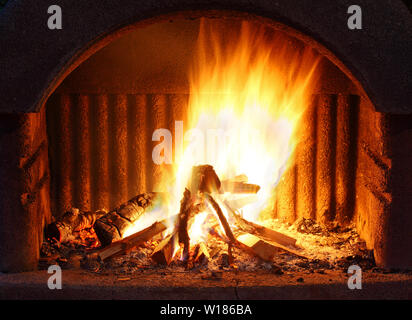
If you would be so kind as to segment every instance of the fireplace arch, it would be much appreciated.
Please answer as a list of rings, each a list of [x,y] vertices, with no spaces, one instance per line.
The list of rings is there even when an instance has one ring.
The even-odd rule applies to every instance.
[[[0,40],[0,46],[7,49],[2,59],[5,80],[0,89],[2,98],[1,109],[2,114],[24,113],[21,115],[2,115],[3,128],[1,144],[8,150],[16,150],[0,168],[8,188],[1,190],[2,226],[22,227],[21,241],[16,241],[10,233],[2,230],[0,253],[2,254],[1,269],[7,271],[33,269],[36,264],[43,225],[51,220],[49,198],[49,160],[47,151],[48,141],[44,105],[55,90],[70,73],[89,57],[112,41],[136,28],[177,17],[198,18],[202,16],[217,18],[228,16],[243,19],[257,19],[299,39],[315,48],[329,59],[350,79],[356,84],[363,99],[365,113],[360,115],[367,127],[360,134],[365,140],[359,140],[357,150],[364,165],[359,167],[357,180],[361,201],[357,201],[358,209],[361,213],[357,222],[365,231],[364,235],[370,247],[375,249],[375,256],[379,264],[387,266],[412,266],[412,257],[401,253],[410,251],[409,231],[412,222],[404,214],[411,206],[411,180],[405,179],[408,175],[406,166],[412,155],[401,148],[398,137],[411,141],[410,117],[390,116],[389,113],[401,114],[412,112],[411,90],[399,90],[411,75],[412,65],[403,52],[411,51],[412,43],[406,29],[395,26],[392,30],[368,29],[356,35],[346,29],[346,6],[342,3],[342,13],[325,1],[321,10],[314,8],[309,4],[293,4],[289,0],[275,6],[270,2],[222,1],[219,5],[205,1],[177,1],[171,5],[166,1],[159,0],[137,6],[135,1],[125,1],[120,8],[109,2],[100,2],[94,9],[90,3],[71,7],[68,1],[60,1],[64,14],[63,31],[49,31],[42,22],[41,7],[47,12],[47,1],[40,1],[35,9],[24,2],[7,4],[0,18]],[[373,8],[378,16],[391,14],[406,27],[409,23],[407,10],[400,2],[391,13],[383,2]],[[9,28],[19,29],[24,22],[31,31],[16,38]],[[406,40],[397,47],[390,41],[393,37]],[[386,54],[382,57],[374,52],[376,47]],[[389,232],[394,226],[400,232],[396,235]],[[23,91],[21,83],[30,84]],[[24,252],[16,256],[16,251]]]

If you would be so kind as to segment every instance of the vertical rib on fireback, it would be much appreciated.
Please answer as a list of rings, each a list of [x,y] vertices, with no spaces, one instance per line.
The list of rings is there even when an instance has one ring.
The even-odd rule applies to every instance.
[[[337,221],[345,225],[352,220],[355,208],[355,178],[357,158],[357,135],[359,104],[359,97],[355,95],[318,94],[313,96],[312,102],[303,115],[297,132],[298,142],[291,163],[276,188],[276,194],[275,217],[290,222],[300,218],[310,218],[325,223]]]
[[[153,191],[164,172],[169,167],[156,165],[152,162],[152,149],[159,142],[151,141],[154,130],[162,128],[169,129],[174,139],[174,120],[183,120],[187,104],[187,94],[74,94],[62,93],[53,95],[47,105],[47,126],[50,143],[49,149],[51,166],[52,186],[51,195],[54,215],[59,216],[72,207],[76,207],[85,210],[111,209],[139,193]]]

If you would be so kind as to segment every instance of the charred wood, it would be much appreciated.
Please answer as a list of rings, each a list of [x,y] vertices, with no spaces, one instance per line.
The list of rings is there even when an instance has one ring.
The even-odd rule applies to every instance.
[[[276,231],[257,224],[249,221],[245,219],[239,215],[229,206],[227,202],[225,202],[225,205],[229,212],[229,213],[234,220],[236,224],[242,231],[259,236],[260,237],[277,243],[284,246],[289,246],[296,247],[296,239],[293,238]]]
[[[102,217],[96,220],[94,227],[95,231],[102,246],[110,245],[113,242],[122,239],[126,230],[130,227],[146,212],[155,205],[156,201],[160,200],[162,194],[156,193],[143,193],[131,199],[108,213]]]
[[[73,233],[84,229],[88,229],[93,227],[97,219],[101,216],[105,215],[107,213],[103,211],[91,212],[82,212],[78,209],[73,208],[71,211],[64,213],[62,217],[58,220],[48,225],[45,232],[46,239],[55,239],[60,242],[67,242],[73,239],[74,237]]]
[[[114,256],[117,256],[125,253],[131,249],[137,246],[142,244],[167,229],[167,220],[162,220],[164,221],[156,222],[147,228],[143,230],[129,236],[119,241],[115,242],[108,246],[98,251],[98,255],[101,260],[104,260]]]
[[[177,240],[177,234],[174,232],[161,241],[157,246],[153,252],[151,256],[152,260],[159,264],[165,265],[169,265],[172,261],[174,253],[175,253],[176,247],[178,245]]]

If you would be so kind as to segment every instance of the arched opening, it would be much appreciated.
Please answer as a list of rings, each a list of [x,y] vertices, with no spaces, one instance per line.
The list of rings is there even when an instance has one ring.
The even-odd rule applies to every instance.
[[[227,12],[216,13],[212,16],[202,17],[171,16],[135,29],[116,39],[79,65],[56,89],[46,104],[51,174],[51,196],[53,213],[57,217],[74,207],[84,211],[115,208],[140,193],[155,191],[170,192],[163,180],[174,164],[155,164],[152,155],[160,141],[153,141],[154,132],[162,128],[171,133],[172,157],[175,161],[178,145],[177,122],[183,122],[183,136],[190,128],[191,93],[190,70],[197,56],[199,34],[202,22],[211,28],[223,51],[230,38],[240,39],[243,24],[247,21],[248,30],[254,37],[249,38],[248,46],[256,46],[256,39],[262,31],[273,51],[273,65],[288,64],[278,81],[287,83],[282,90],[294,85],[293,80],[287,78],[288,73],[310,72],[311,68],[305,68],[304,50],[312,50],[312,62],[316,67],[316,78],[305,93],[304,107],[294,104],[294,113],[299,115],[296,145],[290,153],[290,158],[275,170],[278,175],[273,176],[273,192],[266,218],[275,219],[290,225],[316,223],[341,228],[356,224],[364,219],[362,213],[356,214],[358,154],[358,139],[364,124],[360,124],[359,108],[374,114],[372,105],[363,92],[335,63],[349,72],[333,55],[315,41],[284,25],[255,16],[233,15]],[[218,93],[210,94],[203,102],[216,99],[215,104],[220,105]],[[226,159],[235,163],[233,172],[237,175],[252,173],[236,171],[236,161],[225,155]],[[267,153],[280,142],[267,141]],[[271,107],[275,108],[284,97],[282,92]],[[215,57],[209,56],[206,65],[213,65]],[[372,234],[367,227],[362,227],[361,233]],[[251,154],[257,153],[252,144],[248,146]],[[277,90],[275,81],[268,92]],[[192,164],[208,164],[206,159]],[[241,96],[245,87],[235,93]],[[279,119],[274,117],[274,130]],[[257,163],[250,163],[251,167],[261,166]],[[267,50],[260,41],[262,51]],[[235,60],[237,52],[231,52]],[[271,159],[275,167],[277,159]],[[278,51],[283,51],[283,60]],[[189,144],[185,140],[183,149]],[[299,61],[292,59],[295,54]],[[218,117],[219,110],[213,115]]]
[[[410,197],[407,166],[411,154],[404,151],[397,141],[399,135],[411,140],[409,117],[395,117],[375,110],[389,111],[387,101],[377,94],[376,88],[364,65],[338,48],[332,53],[330,43],[320,44],[314,31],[308,28],[307,35],[289,26],[298,26],[282,16],[277,23],[271,14],[264,15],[272,18],[264,18],[255,14],[229,10],[207,11],[202,10],[135,16],[112,25],[109,31],[96,25],[94,33],[83,46],[76,42],[76,47],[55,63],[45,76],[41,75],[40,88],[35,85],[27,89],[28,95],[17,101],[13,110],[39,112],[34,114],[29,113],[16,120],[19,130],[12,138],[18,141],[15,161],[23,172],[9,173],[9,181],[23,181],[15,198],[9,197],[1,203],[4,208],[17,201],[24,212],[30,212],[30,223],[19,218],[10,218],[11,224],[16,220],[27,229],[30,236],[20,243],[40,243],[41,231],[46,223],[50,222],[50,211],[56,219],[73,206],[85,210],[112,209],[138,193],[152,191],[163,178],[163,171],[152,159],[153,150],[158,142],[153,141],[153,133],[158,129],[168,129],[175,140],[176,121],[184,120],[192,94],[187,72],[192,61],[201,17],[218,24],[222,36],[242,21],[262,26],[269,35],[280,34],[284,42],[298,52],[307,47],[319,54],[319,79],[308,94],[311,98],[297,125],[300,135],[273,191],[275,195],[269,217],[291,224],[303,219],[338,227],[353,225],[372,251],[378,264],[388,266],[404,266],[410,264],[410,258],[399,253],[410,245],[388,232],[393,225],[402,234],[408,234],[409,220],[400,211],[410,208]],[[31,267],[37,262],[38,249],[28,250],[29,259],[15,257],[8,250],[4,269],[20,269],[21,264]],[[405,112],[396,102],[393,110]],[[13,101],[12,94],[5,96],[5,102]],[[24,154],[23,168],[18,154]],[[27,100],[27,110],[23,110],[23,100]],[[2,167],[6,173],[11,165]],[[393,185],[393,181],[401,181],[400,185]]]

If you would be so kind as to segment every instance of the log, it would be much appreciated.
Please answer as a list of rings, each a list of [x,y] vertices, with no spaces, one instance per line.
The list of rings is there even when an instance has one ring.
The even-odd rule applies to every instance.
[[[282,251],[281,249],[265,241],[254,235],[250,234],[243,234],[237,237],[237,239],[239,242],[250,248],[251,251],[257,256],[263,260],[268,261],[272,261],[275,255]]]
[[[226,239],[222,237],[216,232],[215,233],[213,228],[209,233],[220,238],[224,241],[230,246],[229,250],[233,249],[232,248],[232,245],[252,255],[256,255],[254,251],[249,247],[237,240],[232,231],[219,205],[210,194],[205,194],[205,196],[216,212],[220,220],[225,232],[227,239]]]
[[[178,221],[177,230],[178,236],[178,240],[179,244],[183,246],[183,261],[187,261],[189,257],[190,243],[190,239],[188,233],[188,222],[192,207],[193,201],[191,196],[191,192],[187,189],[185,189],[183,199],[182,197]]]
[[[129,250],[149,240],[158,234],[166,230],[168,222],[167,219],[159,222],[156,222],[147,228],[129,236],[119,241],[115,242],[108,246],[98,251],[97,253],[99,257],[102,261],[107,259],[111,257],[117,256],[125,253]]]
[[[198,166],[193,166],[190,181],[188,188],[193,196],[197,195],[198,192],[203,193],[209,193],[214,192],[219,190],[221,186],[221,183],[219,178],[214,170],[213,166],[209,165],[202,165]]]
[[[226,235],[229,240],[234,243],[236,242],[236,239],[233,234],[228,222],[221,209],[219,205],[210,194],[205,194],[205,196],[206,200],[210,203],[217,214],[221,222],[224,229]]]
[[[206,245],[204,242],[200,242],[196,247],[196,248],[193,261],[196,263],[203,263],[207,262],[210,258],[210,255]]]
[[[182,197],[181,204],[176,228],[178,231],[178,241],[181,246],[183,246],[183,261],[187,262],[190,256],[190,239],[188,233],[192,222],[195,215],[204,210],[204,203],[203,198],[201,193],[197,193],[197,196],[192,196],[193,194],[187,189],[185,189],[183,199]]]
[[[226,192],[228,192],[238,194],[255,194],[260,190],[260,186],[255,184],[251,184],[237,181],[226,180],[221,182],[221,186],[220,191],[221,193]]]
[[[174,253],[178,244],[178,239],[177,234],[178,233],[174,232],[168,236],[160,242],[153,252],[151,256],[151,259],[155,262],[159,264],[165,265],[169,265],[172,262]]]
[[[244,244],[236,239],[233,241],[228,239],[228,238],[221,235],[212,228],[212,229],[209,230],[209,234],[221,240],[227,244],[228,244],[228,251],[229,249],[229,244],[230,246],[230,252],[234,246],[235,247],[239,249],[244,251],[244,252],[253,256],[256,256],[256,254],[251,247],[248,246]]]
[[[74,232],[79,231],[86,229],[92,228],[96,220],[107,213],[103,211],[91,212],[82,212],[78,209],[72,207],[71,211],[64,213],[62,217],[58,220],[48,225],[45,231],[45,235],[46,239],[53,239],[53,238],[62,243],[70,241],[74,238]]]
[[[249,221],[243,218],[234,211],[229,205],[227,201],[223,202],[229,213],[233,218],[237,226],[243,231],[252,234],[256,235],[266,240],[278,243],[279,245],[296,247],[296,239],[293,238],[276,231],[257,224]]]
[[[232,254],[232,249],[233,245],[230,243],[228,243],[228,263],[230,266],[233,265],[234,261],[233,252]]]
[[[130,227],[146,212],[150,211],[158,201],[161,201],[162,194],[158,193],[152,193],[146,193],[140,194],[119,206],[100,218],[96,220],[94,227],[97,236],[103,247],[109,245],[113,242],[122,239],[125,231]]]

